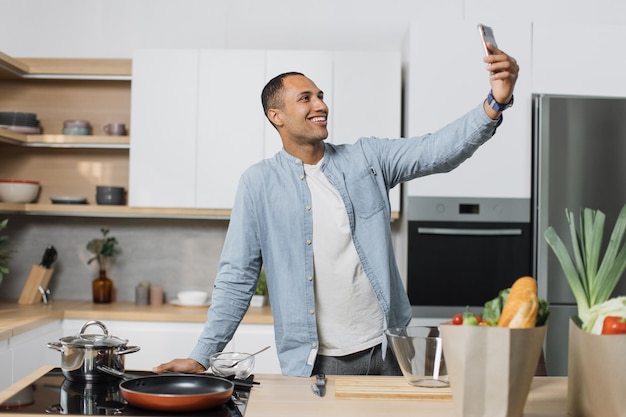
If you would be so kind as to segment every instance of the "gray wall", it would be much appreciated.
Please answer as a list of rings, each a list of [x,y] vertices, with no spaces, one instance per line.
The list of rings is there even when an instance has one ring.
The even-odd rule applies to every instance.
[[[33,264],[38,264],[47,245],[52,243],[59,253],[50,287],[53,298],[66,299],[91,299],[91,282],[98,273],[96,263],[86,264],[91,255],[86,249],[87,242],[93,238],[100,238],[100,227],[110,228],[110,235],[118,239],[122,253],[111,262],[109,275],[114,281],[118,300],[134,301],[134,288],[140,281],[149,281],[155,285],[162,285],[168,299],[175,298],[177,291],[184,289],[203,289],[211,291],[227,226],[227,221],[160,219],[126,219],[32,216],[9,216],[9,224],[6,230],[11,244],[16,250],[10,264],[10,274],[6,275],[0,287],[0,298],[15,299],[19,296]]]

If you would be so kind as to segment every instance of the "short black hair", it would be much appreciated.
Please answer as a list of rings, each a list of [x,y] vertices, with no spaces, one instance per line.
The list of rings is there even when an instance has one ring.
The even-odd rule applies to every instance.
[[[269,81],[262,90],[261,99],[264,112],[267,118],[267,113],[270,108],[282,108],[284,104],[282,100],[281,94],[280,94],[284,86],[283,79],[289,76],[296,75],[304,76],[304,74],[297,72],[286,72],[276,76]]]

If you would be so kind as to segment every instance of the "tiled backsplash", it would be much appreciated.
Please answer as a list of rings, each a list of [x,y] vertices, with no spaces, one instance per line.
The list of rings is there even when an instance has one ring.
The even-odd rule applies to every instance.
[[[48,243],[54,245],[59,255],[54,265],[55,270],[50,283],[52,298],[91,300],[91,282],[97,274],[97,263],[86,264],[91,255],[85,248],[90,239],[101,237],[100,227],[110,228],[109,236],[117,237],[122,252],[111,264],[109,274],[116,288],[116,299],[120,301],[134,301],[134,288],[141,280],[163,286],[167,300],[175,298],[177,292],[183,289],[202,289],[211,292],[228,223],[224,221],[189,219],[134,219],[7,215],[0,215],[0,219],[10,218],[5,232],[9,236],[8,245],[15,250],[9,265],[10,271],[0,285],[0,299],[17,301],[33,264],[38,264]]]

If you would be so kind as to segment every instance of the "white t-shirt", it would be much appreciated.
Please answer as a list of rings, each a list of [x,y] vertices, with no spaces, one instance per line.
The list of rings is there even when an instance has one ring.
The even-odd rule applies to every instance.
[[[330,356],[341,356],[357,352],[379,344],[382,338],[384,316],[369,281],[364,272],[352,240],[348,216],[341,195],[320,170],[321,161],[316,165],[304,165],[307,184],[311,193],[313,224],[314,278],[317,329],[320,343],[319,354]]]

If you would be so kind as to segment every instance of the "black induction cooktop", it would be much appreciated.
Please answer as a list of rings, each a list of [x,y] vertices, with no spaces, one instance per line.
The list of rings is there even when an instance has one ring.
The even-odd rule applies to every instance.
[[[119,389],[119,382],[82,383],[69,381],[64,377],[60,368],[54,368],[34,382],[17,393],[6,401],[0,404],[0,415],[4,413],[23,414],[29,414],[104,415],[133,416],[195,416],[218,417],[243,417],[250,392],[250,386],[245,384],[236,384],[232,399],[225,404],[217,407],[195,412],[180,413],[162,412],[147,410],[132,406],[123,399]],[[149,371],[128,371],[128,373],[138,376],[154,375]],[[247,382],[252,382],[252,375]]]

